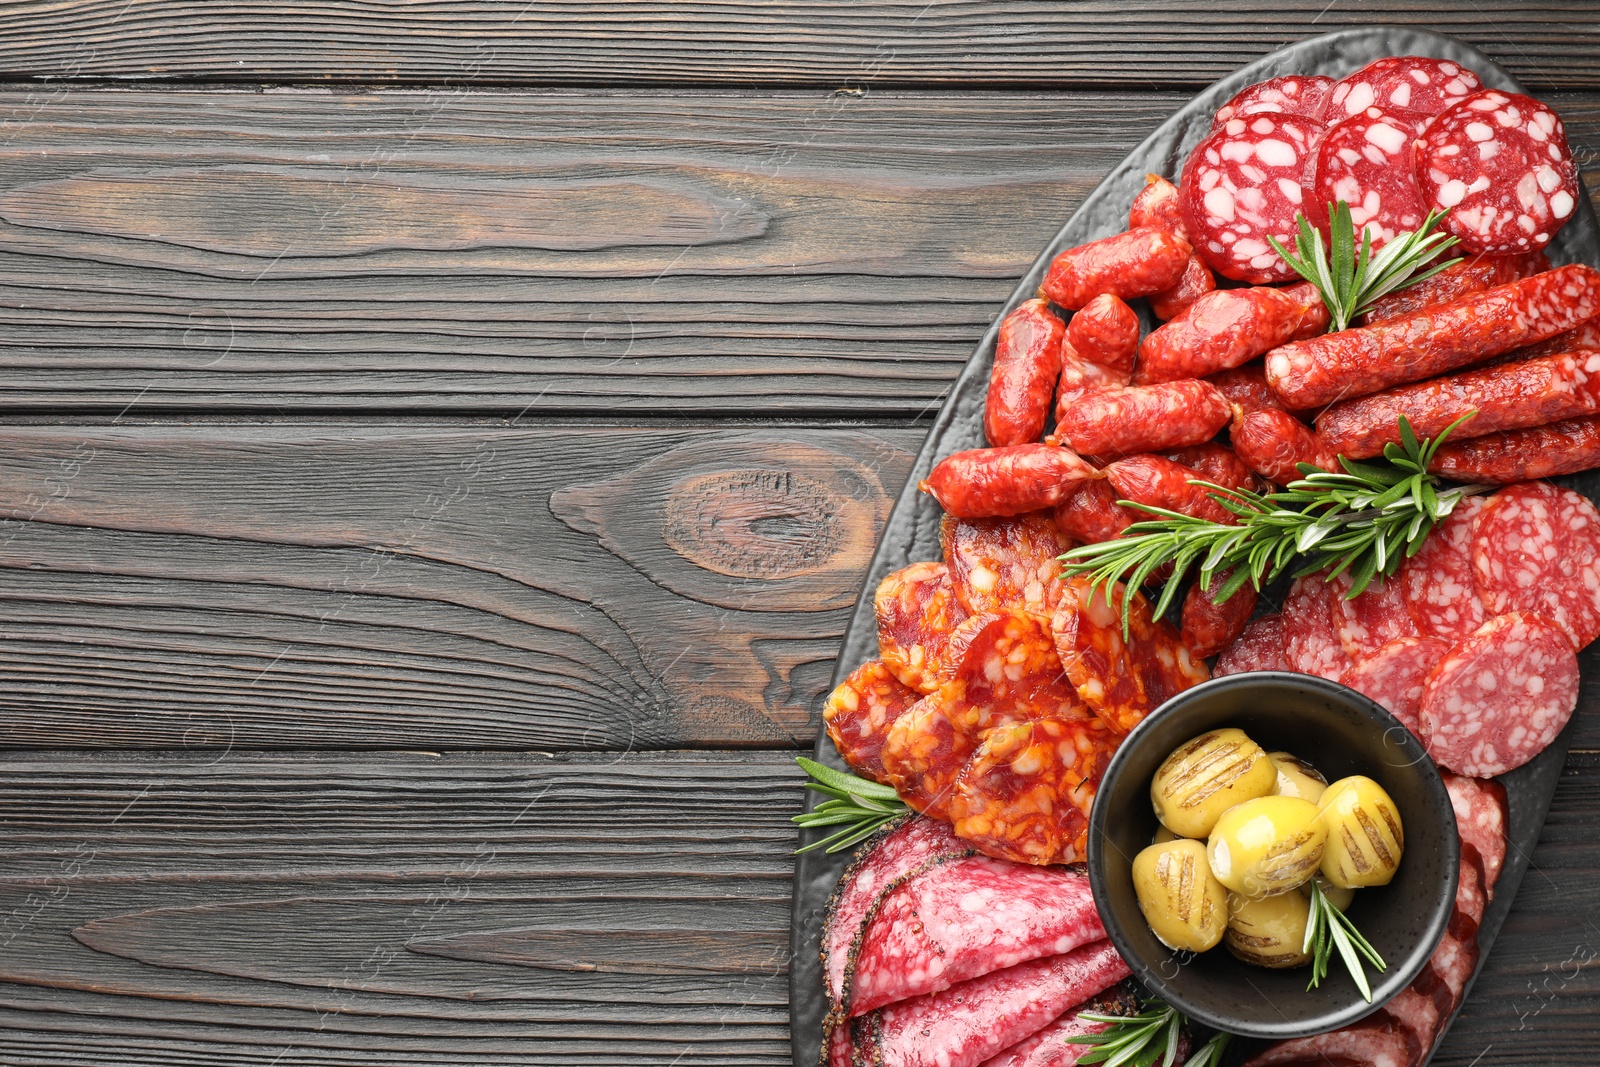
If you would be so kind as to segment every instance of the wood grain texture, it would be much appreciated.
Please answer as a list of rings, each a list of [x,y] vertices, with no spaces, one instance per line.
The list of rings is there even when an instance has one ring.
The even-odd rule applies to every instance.
[[[297,746],[608,749],[809,744],[848,613],[920,430],[545,428],[241,424],[0,428],[0,708],[8,745]]]
[[[170,1063],[255,1064],[787,1064],[786,952],[798,774],[788,753],[583,755],[267,754],[236,751],[216,754],[6,753],[0,764],[0,1033],[7,1062],[50,1064]],[[1594,1061],[1600,928],[1584,917],[1600,909],[1590,826],[1600,814],[1600,756],[1574,756],[1510,923],[1436,1064],[1454,1067]]]
[[[382,409],[678,415],[783,415],[915,418],[932,412],[1024,270],[1101,176],[1184,99],[1176,93],[750,93],[122,92],[14,90],[0,95],[0,404],[78,411]],[[1585,163],[1600,150],[1600,96],[1554,96]]]
[[[291,11],[263,0],[200,4],[190,0],[35,0],[10,4],[0,38],[0,68],[36,78],[115,78],[470,83],[479,81],[548,84],[955,84],[1063,86],[1104,83],[1150,86],[1201,85],[1291,41],[1334,30],[1383,23],[1440,30],[1476,45],[1537,88],[1600,85],[1592,5],[1575,0],[1413,5],[1396,0],[1295,4],[1240,0],[1206,5],[1203,15],[1181,0],[1149,0],[1137,5],[1101,0],[1072,3],[893,0],[854,5],[733,3],[503,4],[480,0],[444,5],[395,4],[374,0],[296,5]]]

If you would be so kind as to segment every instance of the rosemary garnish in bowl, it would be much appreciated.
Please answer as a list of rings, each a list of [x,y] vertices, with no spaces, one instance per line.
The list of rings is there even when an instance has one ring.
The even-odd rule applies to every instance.
[[[1108,1067],[1152,1067],[1159,1062],[1165,1067],[1172,1067],[1176,1060],[1181,1029],[1189,1021],[1180,1011],[1160,999],[1143,999],[1140,1014],[1129,1016],[1084,1012],[1077,1017],[1084,1021],[1107,1024],[1107,1029],[1097,1034],[1071,1038],[1071,1043],[1093,1046],[1089,1051],[1079,1056],[1075,1063]],[[1231,1035],[1219,1031],[1186,1059],[1186,1067],[1218,1067]]]
[[[1319,883],[1314,878],[1308,885],[1310,892],[1310,910],[1302,952],[1312,954],[1312,974],[1307,990],[1316,988],[1327,974],[1329,961],[1334,950],[1338,952],[1353,980],[1367,1002],[1371,1003],[1372,993],[1361,960],[1365,959],[1380,972],[1386,971],[1387,964],[1347,917],[1323,893]]]
[[[1330,315],[1332,331],[1342,331],[1379,298],[1427,279],[1462,260],[1458,258],[1432,263],[1439,254],[1458,243],[1458,238],[1433,231],[1448,211],[1432,210],[1417,231],[1400,234],[1373,253],[1369,234],[1364,227],[1358,250],[1349,205],[1341,199],[1329,209],[1329,244],[1302,213],[1297,213],[1296,252],[1292,253],[1271,235],[1266,239],[1287,264],[1317,289]]]
[[[797,757],[797,763],[814,780],[805,783],[805,787],[830,797],[812,810],[793,817],[792,821],[804,828],[835,826],[843,827],[828,837],[796,850],[796,855],[819,848],[830,854],[845,850],[863,841],[877,830],[910,810],[899,798],[894,788],[832,769],[806,757]]]
[[[1259,590],[1285,571],[1297,577],[1329,569],[1329,580],[1348,572],[1352,581],[1346,597],[1354,598],[1378,576],[1391,576],[1462,499],[1486,488],[1474,485],[1448,487],[1427,468],[1446,436],[1476,412],[1468,412],[1432,439],[1419,441],[1405,416],[1399,417],[1400,444],[1387,444],[1381,461],[1354,462],[1341,457],[1342,472],[1326,472],[1302,463],[1302,477],[1279,491],[1263,494],[1195,480],[1215,501],[1239,517],[1234,526],[1120,499],[1117,503],[1155,516],[1132,524],[1117,539],[1073,548],[1061,556],[1065,577],[1087,575],[1092,589],[1121,582],[1136,590],[1158,569],[1170,563],[1172,572],[1152,610],[1157,618],[1168,610],[1187,571],[1196,566],[1198,581],[1209,588],[1215,574],[1231,571],[1214,598],[1220,602],[1234,595],[1248,580]],[[1132,597],[1123,597],[1125,634]]]

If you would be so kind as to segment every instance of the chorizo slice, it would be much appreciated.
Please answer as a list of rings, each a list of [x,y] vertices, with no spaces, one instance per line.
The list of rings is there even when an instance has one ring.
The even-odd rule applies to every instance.
[[[947,668],[949,634],[970,614],[954,588],[949,566],[936,562],[919,562],[885,576],[875,593],[874,602],[880,654],[887,669],[902,683],[920,693],[933,692]]]
[[[861,665],[832,691],[824,704],[823,719],[828,734],[842,758],[856,773],[881,783],[889,783],[880,754],[892,724],[922,696],[894,676],[881,659]]]
[[[1057,558],[1072,547],[1072,541],[1062,532],[1049,513],[1040,512],[1002,519],[958,519],[947,517],[941,523],[941,546],[949,566],[954,598],[967,613],[1023,611],[1047,615],[1053,610],[1061,566]]]

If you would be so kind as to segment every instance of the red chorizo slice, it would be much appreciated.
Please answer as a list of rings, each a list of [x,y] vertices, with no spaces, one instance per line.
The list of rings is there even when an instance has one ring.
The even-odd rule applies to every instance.
[[[1150,307],[1155,316],[1164,321],[1175,319],[1201,297],[1216,290],[1215,276],[1199,255],[1191,255],[1183,273],[1177,284],[1170,289],[1151,295],[1148,299]]]
[[[1467,637],[1481,626],[1486,616],[1476,588],[1472,550],[1476,519],[1488,502],[1483,496],[1471,496],[1461,500],[1449,515],[1427,536],[1416,554],[1403,563],[1396,579],[1407,608],[1420,633],[1454,643]]]
[[[1118,492],[1105,480],[1094,480],[1083,483],[1054,510],[1055,522],[1064,534],[1075,541],[1087,544],[1115,539],[1130,525],[1142,517],[1140,513],[1118,504]]]
[[[1334,85],[1333,79],[1318,75],[1301,75],[1295,74],[1273,78],[1247,87],[1217,110],[1213,123],[1213,128],[1224,125],[1233,118],[1260,113],[1280,113],[1320,120],[1328,92]]]
[[[1260,286],[1214,291],[1196,299],[1184,313],[1153,331],[1140,343],[1138,367],[1134,377],[1135,384],[1143,385],[1201,377],[1241,366],[1295,337],[1306,309],[1304,305],[1281,290]]]
[[[1298,464],[1306,464],[1322,470],[1332,471],[1343,470],[1334,454],[1319,437],[1288,412],[1274,409],[1245,410],[1241,408],[1236,413],[1230,432],[1230,440],[1235,453],[1254,471],[1277,485],[1286,485],[1303,477]]]
[[[1448,303],[1457,299],[1545,271],[1550,268],[1548,257],[1542,252],[1501,256],[1477,256],[1446,268],[1429,279],[1381,297],[1370,306],[1364,317],[1364,323],[1369,325],[1389,320],[1429,306]]]
[[[1285,410],[1282,403],[1268,385],[1265,376],[1263,362],[1257,360],[1236,368],[1207,376],[1204,380],[1218,389],[1232,405],[1247,412],[1262,410]]]
[[[848,1013],[858,1017],[885,1005],[949,988],[958,983],[1036,959],[1059,955],[1105,938],[1086,875],[1071,871],[1021,866],[980,855],[945,863],[913,875],[891,891],[867,927],[860,947]]]
[[[1548,425],[1458,441],[1448,441],[1436,452],[1430,470],[1457,481],[1491,485],[1502,485],[1555,477],[1600,467],[1600,415],[1556,421]]]
[[[1178,189],[1163,177],[1154,173],[1146,175],[1146,185],[1135,197],[1130,207],[1128,225],[1130,230],[1144,227],[1163,230],[1188,242],[1188,234],[1179,204]]]
[[[1387,710],[1415,736],[1423,740],[1419,712],[1424,683],[1429,672],[1452,647],[1450,642],[1431,637],[1401,637],[1387,643],[1363,657],[1340,678],[1341,683],[1364,694]]]
[[[976,749],[978,742],[967,708],[941,691],[924,697],[899,717],[891,727],[881,751],[881,761],[889,782],[908,806],[932,818],[948,820],[949,801],[956,777]]]
[[[1285,644],[1282,615],[1268,614],[1253,620],[1232,644],[1219,655],[1213,675],[1217,677],[1254,671],[1287,671],[1293,669],[1288,660]]]
[[[1214,437],[1228,422],[1232,411],[1223,395],[1206,382],[1194,380],[1108,390],[1084,396],[1058,413],[1056,436],[1083,455],[1115,456],[1158,451],[1200,443]]]
[[[980,741],[989,730],[1011,722],[1049,717],[1086,719],[1090,714],[1081,704],[1063,672],[1049,627],[1037,616],[1009,613],[975,616],[959,626],[951,641],[953,654],[959,657],[951,679],[937,696],[950,708],[953,722]]]
[[[1066,337],[1074,352],[1082,358],[1124,374],[1133,372],[1135,358],[1139,350],[1140,326],[1138,315],[1123,300],[1112,294],[1103,294],[1092,299],[1072,316],[1066,327]]]
[[[880,759],[883,745],[894,722],[920,698],[921,694],[904,684],[890,672],[882,660],[873,660],[857,668],[830,694],[824,705],[823,718],[828,735],[844,760],[857,773],[879,782],[889,782]]]
[[[1130,609],[1128,640],[1123,637],[1121,608],[1124,591],[1120,585],[1109,599],[1104,587],[1091,593],[1084,579],[1071,579],[1064,583],[1060,604],[1051,623],[1060,660],[1080,699],[1107,725],[1120,732],[1129,731],[1151,711],[1177,693],[1208,679],[1204,663],[1193,657],[1169,622],[1152,618],[1149,602],[1135,591]]]
[[[1063,344],[1061,356],[1062,363],[1056,397],[1056,413],[1058,421],[1067,410],[1080,399],[1092,393],[1128,386],[1131,376],[1129,372],[1108,367],[1083,358],[1068,344]]]
[[[1337,681],[1354,663],[1345,648],[1336,625],[1335,587],[1326,580],[1322,573],[1295,578],[1285,599],[1283,607],[1283,629],[1286,658],[1293,670]]]
[[[1349,572],[1345,571],[1328,583],[1333,587],[1333,621],[1342,645],[1349,656],[1357,661],[1376,652],[1379,648],[1396,639],[1419,636],[1419,631],[1407,607],[1399,581],[1376,576],[1361,593],[1352,599],[1347,596],[1353,585]]]
[[[1331,204],[1341,200],[1348,204],[1358,243],[1364,234],[1374,250],[1401,234],[1419,230],[1428,212],[1415,176],[1413,141],[1427,124],[1429,116],[1411,111],[1370,107],[1332,126],[1318,147],[1308,187],[1313,204]],[[1320,212],[1312,220],[1327,237],[1328,217]]]
[[[1005,517],[1054,507],[1077,484],[1099,473],[1070,450],[1047,444],[1026,444],[999,448],[977,449],[954,453],[939,462],[918,487],[933,496],[948,514],[962,518]]]
[[[1192,583],[1185,596],[1181,612],[1180,636],[1194,658],[1203,659],[1216,655],[1233,644],[1243,633],[1257,604],[1259,595],[1254,586],[1248,581],[1224,602],[1218,603],[1214,597],[1231,572],[1221,572],[1215,576],[1209,586],[1204,586],[1197,580]]]
[[[1435,117],[1416,142],[1416,172],[1426,206],[1448,210],[1440,229],[1459,238],[1463,252],[1506,254],[1542,249],[1575,213],[1579,191],[1577,172],[1561,121],[1553,110],[1529,96],[1486,89],[1462,100]]]
[[[1519,611],[1533,611],[1565,631],[1576,649],[1585,647],[1600,634],[1600,511],[1586,498],[1571,490],[1536,481],[1512,486],[1495,494],[1478,518],[1474,529],[1473,552],[1475,583],[1489,616]]]
[[[984,416],[985,436],[991,446],[1019,445],[1041,440],[1061,363],[1061,342],[1065,332],[1063,321],[1051,312],[1044,300],[1026,301],[1004,317],[998,332]]]
[[[989,856],[1030,864],[1065,864],[1085,860],[1089,812],[1117,737],[1098,719],[1046,718],[1008,724],[991,730],[957,779],[950,810],[955,834]]]
[[[941,525],[941,545],[949,566],[955,600],[969,613],[1015,610],[1048,615],[1053,609],[1061,567],[1057,558],[1072,547],[1072,541],[1061,532],[1049,513],[1034,513],[1003,519],[954,519],[946,516]]]
[[[1600,404],[1600,349],[1525,360],[1452,374],[1430,381],[1405,385],[1330,406],[1315,418],[1316,433],[1330,450],[1358,460],[1380,455],[1385,445],[1400,442],[1398,418],[1406,416],[1418,438],[1435,437],[1460,418],[1472,416],[1452,431],[1450,440],[1470,438],[1504,430],[1516,430],[1594,413]]]
[[[1397,56],[1378,59],[1334,84],[1328,92],[1324,118],[1332,124],[1361,113],[1370,107],[1407,109],[1429,115],[1436,115],[1481,89],[1483,83],[1474,72],[1451,61],[1419,56]]]
[[[955,592],[949,568],[941,562],[918,562],[884,577],[874,596],[880,654],[888,670],[905,685],[923,694],[936,689],[946,668],[949,634],[970,614]]]
[[[1200,472],[1157,455],[1136,455],[1110,464],[1105,469],[1106,477],[1122,498],[1143,505],[1177,512],[1213,522],[1230,525],[1236,524],[1239,518],[1213,498],[1214,491],[1191,483],[1200,480]]]
[[[1270,386],[1286,406],[1301,409],[1317,407],[1345,398],[1366,395],[1387,387],[1434,377],[1570,330],[1600,312],[1600,273],[1583,264],[1572,264],[1467,296],[1448,304],[1426,308],[1371,326],[1359,327],[1289,343],[1272,350],[1265,358],[1265,373]]]
[[[1182,239],[1162,230],[1146,227],[1127,231],[1062,252],[1051,262],[1040,288],[1040,295],[1066,309],[1076,311],[1098,296],[1108,294],[1127,300],[1170,289],[1181,279],[1191,252],[1190,246]]]
[[[852,1039],[857,1049],[858,1061],[881,1067],[976,1067],[994,1055],[1041,1030],[1066,1009],[1124,979],[1131,972],[1109,941],[1102,940],[1067,953],[1021,964],[972,979],[940,992],[895,1003],[853,1021]]]
[[[1570,639],[1562,629],[1529,612],[1514,612],[1492,618],[1472,636],[1454,647],[1430,672],[1421,699],[1419,716],[1430,757],[1456,773],[1490,778],[1519,767],[1545,749],[1567,723],[1577,704],[1580,670]]]

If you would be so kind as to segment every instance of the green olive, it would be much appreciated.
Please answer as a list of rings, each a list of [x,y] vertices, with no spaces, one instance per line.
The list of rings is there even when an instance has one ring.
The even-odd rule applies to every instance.
[[[1239,729],[1225,728],[1202,734],[1174,751],[1157,770],[1151,784],[1151,795],[1156,815],[1172,832],[1187,838],[1205,838],[1225,811],[1239,803],[1270,794],[1276,781],[1276,771],[1263,750]]]
[[[1327,831],[1315,805],[1298,798],[1268,795],[1231,807],[1218,821],[1208,841],[1208,857],[1213,874],[1228,889],[1249,897],[1275,894],[1299,886],[1315,873],[1323,857]]]
[[[1394,802],[1378,783],[1365,776],[1351,776],[1330,784],[1317,807],[1327,830],[1327,845],[1321,860],[1321,872],[1335,887],[1352,888],[1385,885],[1391,880],[1400,862],[1404,847],[1403,825]]]
[[[1309,900],[1297,890],[1263,897],[1249,898],[1231,892],[1228,897],[1229,921],[1224,941],[1229,952],[1245,962],[1273,969],[1293,968],[1310,962],[1312,956],[1302,950],[1309,918]]]
[[[1300,890],[1309,900],[1311,883],[1315,882],[1320,888],[1323,895],[1335,908],[1341,912],[1347,911],[1354,898],[1356,890],[1352,888],[1336,886],[1330,882],[1319,872],[1315,877],[1303,885]]]
[[[1137,900],[1143,914],[1157,938],[1168,948],[1201,952],[1214,947],[1222,940],[1227,925],[1227,892],[1210,873],[1204,844],[1190,838],[1145,847],[1133,860],[1132,875]]]
[[[1314,804],[1318,802],[1327,785],[1326,779],[1309,763],[1287,752],[1274,752],[1267,755],[1274,765],[1276,773],[1275,795],[1295,797],[1306,800]]]

